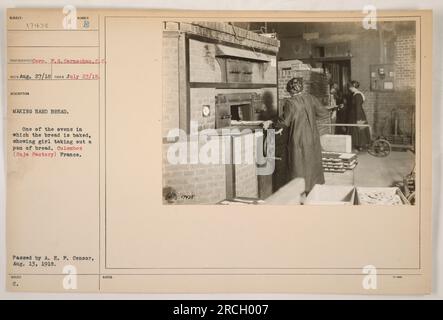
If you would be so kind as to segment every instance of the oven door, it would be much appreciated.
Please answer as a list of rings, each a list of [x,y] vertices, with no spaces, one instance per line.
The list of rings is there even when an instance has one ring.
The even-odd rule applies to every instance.
[[[217,95],[215,101],[215,128],[217,129],[221,128],[228,127],[231,125],[231,113],[230,106],[225,95]]]

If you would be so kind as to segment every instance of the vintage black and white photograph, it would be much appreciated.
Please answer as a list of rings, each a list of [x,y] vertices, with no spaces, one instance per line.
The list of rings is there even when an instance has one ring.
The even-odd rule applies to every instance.
[[[321,22],[199,22],[165,21],[163,25],[163,109],[162,115],[163,177],[163,204],[278,205],[415,205],[416,125],[416,21],[377,21]]]

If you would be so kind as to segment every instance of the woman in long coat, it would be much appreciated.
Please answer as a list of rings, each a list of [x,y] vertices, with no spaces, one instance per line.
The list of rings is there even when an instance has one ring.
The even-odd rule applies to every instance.
[[[287,84],[286,88],[292,98],[285,99],[283,106],[283,112],[274,124],[275,128],[288,128],[288,134],[287,148],[288,156],[288,175],[290,180],[300,177],[305,179],[305,190],[308,194],[315,184],[325,184],[322,163],[322,153],[319,134],[316,121],[318,117],[324,117],[329,115],[329,111],[321,105],[317,98],[309,94],[303,92],[303,78],[293,78]],[[265,121],[264,125],[265,129],[271,124]]]
[[[365,98],[364,94],[358,90],[359,86],[359,82],[355,81],[350,81],[348,88],[351,93],[350,102],[348,108],[348,123],[353,124],[368,124],[365,112],[364,113],[363,105]],[[360,151],[367,147],[370,142],[370,136],[368,127],[348,127],[349,131],[348,134],[352,136],[352,144],[354,148]]]

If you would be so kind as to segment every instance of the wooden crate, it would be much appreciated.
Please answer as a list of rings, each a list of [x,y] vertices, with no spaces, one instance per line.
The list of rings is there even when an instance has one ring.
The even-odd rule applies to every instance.
[[[349,135],[339,135],[325,134],[320,137],[321,146],[324,152],[325,151],[330,152],[351,153],[352,151],[352,137]]]
[[[354,169],[350,170],[346,170],[346,171],[342,173],[330,172],[324,172],[325,182],[325,184],[330,185],[339,185],[350,186],[354,185]]]
[[[302,196],[301,196],[305,191],[305,182],[304,178],[295,178],[282,187],[273,194],[266,199],[265,200],[265,204],[276,205],[297,205],[301,204],[301,200]]]
[[[355,190],[354,186],[323,185],[316,184],[309,194],[306,199],[305,204],[310,205],[353,205],[355,200]]]
[[[395,194],[399,196],[401,200],[403,205],[410,205],[409,201],[407,199],[398,187],[357,187],[356,190],[356,204],[361,205],[372,205],[367,203],[362,203],[361,199],[361,195],[364,193],[369,193],[376,192],[380,191],[388,193]],[[378,203],[374,203],[374,205],[386,205],[388,204]]]

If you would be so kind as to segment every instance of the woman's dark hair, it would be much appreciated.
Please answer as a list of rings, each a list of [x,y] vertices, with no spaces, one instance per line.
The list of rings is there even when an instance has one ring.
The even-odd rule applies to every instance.
[[[360,83],[359,82],[355,80],[351,80],[349,83],[349,87],[353,87],[357,89],[360,87]]]
[[[297,93],[302,92],[303,90],[303,78],[299,77],[294,77],[287,82],[286,88],[287,92],[292,93],[290,92],[294,91]]]

